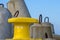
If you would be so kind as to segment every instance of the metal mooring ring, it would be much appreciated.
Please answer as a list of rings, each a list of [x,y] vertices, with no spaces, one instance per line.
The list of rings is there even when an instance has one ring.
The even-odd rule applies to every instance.
[[[14,15],[14,17],[17,17],[19,15],[19,11],[17,10]]]
[[[4,6],[4,4],[1,4],[0,5],[2,5],[3,8]]]
[[[44,20],[45,23],[46,21],[46,19],[48,23],[49,21],[49,17],[45,17]]]
[[[39,23],[43,22],[42,21],[42,14],[40,14],[39,17]]]

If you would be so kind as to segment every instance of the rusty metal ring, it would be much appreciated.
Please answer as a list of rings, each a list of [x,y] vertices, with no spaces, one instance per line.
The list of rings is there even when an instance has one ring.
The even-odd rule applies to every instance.
[[[17,10],[14,15],[14,17],[17,17],[19,15],[19,11]]]

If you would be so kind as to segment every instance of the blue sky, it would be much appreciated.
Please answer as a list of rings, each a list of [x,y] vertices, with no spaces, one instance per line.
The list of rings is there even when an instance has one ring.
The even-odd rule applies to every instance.
[[[56,34],[60,34],[60,0],[25,0],[25,2],[31,15],[33,18],[37,18],[38,20],[39,14],[42,14],[43,16],[43,18],[47,16],[50,18],[50,21],[53,25],[54,23],[55,32]],[[7,7],[7,2],[10,0],[0,0],[0,3],[2,3],[6,6],[4,7]]]

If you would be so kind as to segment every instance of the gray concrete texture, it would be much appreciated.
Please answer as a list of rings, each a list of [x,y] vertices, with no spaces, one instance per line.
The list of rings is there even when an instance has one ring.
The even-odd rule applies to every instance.
[[[12,16],[8,9],[4,8],[4,5],[2,4],[0,4],[0,39],[11,38],[12,36],[12,24],[8,23],[8,19],[12,17]]]
[[[13,0],[9,1],[7,5],[8,5],[8,8],[14,17],[15,12],[16,12],[18,9],[19,13],[18,17],[31,17],[27,7],[26,6],[25,2],[23,1],[25,0]]]

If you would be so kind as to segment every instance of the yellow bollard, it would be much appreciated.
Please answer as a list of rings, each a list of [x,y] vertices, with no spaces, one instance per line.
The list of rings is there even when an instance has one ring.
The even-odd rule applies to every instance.
[[[34,23],[38,23],[38,20],[33,18],[23,18],[19,17],[21,18],[12,18],[8,19],[8,20],[9,23],[13,23],[14,25],[14,35],[13,39],[17,39],[26,40],[30,40],[30,26],[29,28],[30,24]]]

